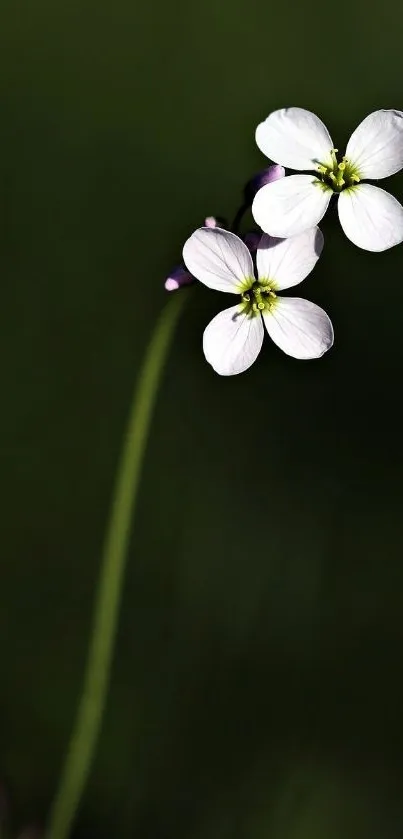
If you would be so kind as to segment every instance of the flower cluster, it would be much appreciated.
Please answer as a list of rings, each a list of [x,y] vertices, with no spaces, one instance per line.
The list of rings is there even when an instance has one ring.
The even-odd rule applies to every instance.
[[[345,234],[358,248],[379,252],[403,242],[403,207],[390,193],[366,181],[385,178],[403,169],[403,111],[379,110],[366,117],[349,138],[344,157],[340,156],[325,125],[316,115],[304,109],[294,107],[274,111],[256,129],[256,144],[274,164],[252,178],[245,187],[243,203],[230,230],[211,216],[205,220],[205,225],[194,232],[183,246],[183,264],[166,281],[165,288],[173,290],[196,279],[208,287],[239,296],[238,303],[218,314],[205,329],[203,343],[204,356],[218,374],[227,375],[240,373],[252,365],[261,349],[265,329],[276,344],[287,354],[298,359],[320,358],[333,345],[333,328],[329,317],[319,306],[302,298],[282,296],[278,293],[297,285],[311,272],[323,249],[323,235],[317,226],[323,217],[332,198],[336,199],[340,223]],[[249,206],[260,231],[250,231],[242,237],[238,235],[238,224]],[[306,173],[286,175],[285,168]]]

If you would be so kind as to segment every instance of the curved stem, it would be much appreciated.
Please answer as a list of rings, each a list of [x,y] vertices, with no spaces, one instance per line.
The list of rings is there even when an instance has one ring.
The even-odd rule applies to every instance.
[[[105,539],[103,554],[95,601],[92,633],[89,648],[83,688],[59,786],[51,811],[45,839],[67,839],[77,811],[91,766],[101,725],[109,682],[130,530],[139,486],[139,479],[153,409],[164,364],[172,336],[185,299],[183,294],[175,293],[161,314],[148,348],[135,390],[119,464]]]
[[[232,232],[238,235],[239,231],[239,227],[242,219],[244,215],[250,206],[249,202],[245,201],[239,208],[235,216],[231,226],[231,232]]]

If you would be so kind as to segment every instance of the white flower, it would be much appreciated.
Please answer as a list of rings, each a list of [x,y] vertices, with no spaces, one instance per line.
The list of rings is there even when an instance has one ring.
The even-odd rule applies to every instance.
[[[250,251],[238,236],[221,228],[209,229],[204,227],[196,230],[183,246],[183,257],[188,270],[208,287],[241,296],[239,303],[219,313],[204,330],[203,349],[207,360],[220,375],[238,374],[250,367],[257,358],[263,342],[264,326],[272,339],[285,353],[299,359],[309,359],[321,357],[333,345],[333,329],[330,319],[320,307],[302,298],[285,298],[277,296],[278,291],[297,285],[311,272],[319,257],[323,247],[323,237],[319,228],[312,228],[298,236],[282,240],[263,235],[256,253],[257,279]]]
[[[297,170],[315,170],[318,174],[292,175],[263,187],[257,194],[252,205],[254,219],[264,231],[274,236],[285,237],[299,234],[317,224],[324,215],[333,194],[338,195],[338,210],[340,222],[347,237],[357,246],[370,251],[381,251],[403,242],[403,207],[392,195],[376,186],[361,183],[362,179],[381,179],[396,173],[403,168],[403,112],[395,110],[378,110],[366,117],[353,133],[347,145],[345,156],[338,162],[332,140],[326,127],[316,115],[304,109],[293,107],[274,111],[256,129],[256,142],[261,151],[278,164]]]

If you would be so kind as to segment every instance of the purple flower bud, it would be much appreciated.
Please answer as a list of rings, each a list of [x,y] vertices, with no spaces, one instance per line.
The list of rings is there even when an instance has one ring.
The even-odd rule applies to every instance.
[[[246,201],[251,204],[257,192],[264,186],[285,176],[285,168],[277,164],[273,164],[268,167],[255,174],[247,183],[244,192]]]
[[[244,242],[251,253],[251,255],[255,253],[262,237],[262,234],[255,231],[249,231],[242,237]]]
[[[165,281],[165,289],[168,291],[174,291],[185,285],[195,282],[195,278],[184,266],[180,265],[174,268],[171,272],[169,276]]]

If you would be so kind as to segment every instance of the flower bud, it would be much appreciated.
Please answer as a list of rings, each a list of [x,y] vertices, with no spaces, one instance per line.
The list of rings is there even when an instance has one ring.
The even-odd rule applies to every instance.
[[[227,221],[223,218],[219,216],[215,217],[213,216],[209,216],[205,218],[204,225],[205,227],[214,228],[218,227],[225,229],[229,226],[228,225]]]
[[[273,164],[268,167],[255,174],[247,183],[244,190],[245,200],[248,204],[251,204],[257,192],[264,186],[285,176],[285,168],[277,164]]]
[[[165,281],[165,289],[168,291],[174,291],[185,285],[195,282],[195,278],[184,266],[180,265],[174,268],[171,272],[169,276]]]

